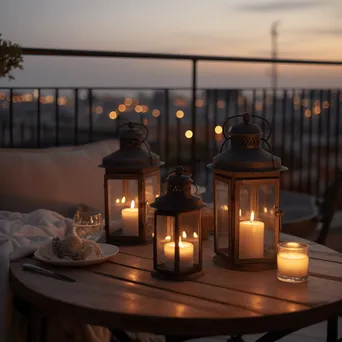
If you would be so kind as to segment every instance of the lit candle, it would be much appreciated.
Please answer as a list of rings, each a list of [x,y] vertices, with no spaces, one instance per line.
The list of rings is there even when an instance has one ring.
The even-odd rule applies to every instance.
[[[250,221],[241,221],[239,224],[239,258],[245,259],[246,258],[262,258],[264,255],[264,222],[258,221],[254,221],[254,211],[251,211]]]
[[[307,280],[309,262],[308,249],[307,245],[294,242],[288,242],[284,243],[280,243],[278,246],[277,264],[278,268],[278,279],[283,281],[296,282],[301,282]]]
[[[135,208],[135,204],[134,200],[132,200],[130,208],[126,208],[122,210],[123,228],[123,235],[130,236],[138,236],[139,234],[139,225],[138,208]]]
[[[177,242],[179,249],[179,259],[180,271],[185,270],[192,267],[194,263],[193,261],[194,257],[194,247],[192,243],[180,240],[182,239],[179,236],[179,242]],[[170,269],[174,269],[175,261],[175,242],[169,242],[164,245],[164,264],[166,268]]]

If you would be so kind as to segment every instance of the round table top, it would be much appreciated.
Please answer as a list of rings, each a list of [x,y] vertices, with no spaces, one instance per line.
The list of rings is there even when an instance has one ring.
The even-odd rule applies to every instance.
[[[342,312],[342,255],[323,246],[310,242],[310,258],[309,279],[307,283],[297,284],[284,283],[277,280],[276,270],[257,272],[240,272],[221,268],[212,262],[213,252],[212,241],[205,241],[203,251],[204,276],[196,280],[184,282],[174,282],[156,279],[150,273],[153,267],[151,245],[128,247],[120,247],[120,253],[101,265],[85,268],[54,268],[48,265],[43,265],[32,258],[22,259],[11,264],[11,283],[14,293],[51,315],[58,315],[75,319],[80,322],[124,330],[187,336],[204,336],[257,333],[276,330],[297,329],[326,319]],[[75,284],[21,270],[24,262],[35,263],[76,279]],[[281,241],[306,241],[297,237],[281,234]]]

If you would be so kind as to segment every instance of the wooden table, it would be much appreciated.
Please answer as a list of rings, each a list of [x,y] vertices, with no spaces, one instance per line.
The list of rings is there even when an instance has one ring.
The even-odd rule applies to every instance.
[[[204,246],[204,276],[194,281],[184,282],[168,282],[151,277],[152,263],[152,246],[121,247],[121,252],[109,261],[95,267],[74,269],[59,268],[59,272],[76,279],[76,283],[68,283],[22,270],[22,264],[29,261],[40,265],[39,261],[23,259],[11,264],[11,283],[15,294],[23,298],[47,314],[68,317],[86,323],[130,331],[141,331],[165,335],[204,336],[246,334],[276,331],[284,333],[335,317],[342,312],[342,255],[323,246],[307,241],[310,245],[310,275],[307,283],[299,284],[290,284],[277,281],[276,270],[260,272],[238,272],[220,268],[212,262],[213,253],[212,241],[205,241]],[[306,241],[301,239],[282,234],[281,240]]]

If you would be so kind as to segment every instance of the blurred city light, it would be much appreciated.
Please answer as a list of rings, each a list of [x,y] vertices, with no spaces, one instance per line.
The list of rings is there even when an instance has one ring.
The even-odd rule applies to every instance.
[[[184,116],[184,111],[180,110],[179,109],[176,113],[176,117],[179,119],[183,118]]]
[[[152,112],[152,116],[156,117],[156,118],[160,116],[160,111],[158,109],[154,109]]]
[[[191,130],[187,130],[185,133],[185,137],[189,139],[193,137],[193,132]]]
[[[216,126],[214,130],[216,134],[222,134],[223,130],[222,126],[218,125],[219,126]]]
[[[118,116],[116,112],[117,111],[111,111],[109,114],[109,118],[113,120],[115,120]]]
[[[95,111],[97,115],[98,114],[102,114],[103,112],[103,108],[101,106],[97,106]]]
[[[124,104],[120,104],[118,107],[118,111],[121,112],[125,112],[126,110],[126,105]]]

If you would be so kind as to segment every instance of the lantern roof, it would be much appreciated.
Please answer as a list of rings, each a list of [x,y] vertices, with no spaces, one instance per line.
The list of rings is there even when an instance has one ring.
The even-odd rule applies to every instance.
[[[270,146],[268,142],[271,132],[271,126],[267,120],[261,117],[245,113],[247,114],[234,116],[225,121],[223,128],[223,132],[226,139],[221,148],[221,152],[213,158],[213,162],[207,166],[216,170],[220,170],[230,172],[260,172],[283,171],[287,170],[287,168],[281,165],[281,159],[273,154]],[[260,118],[266,122],[270,127],[270,131],[267,138],[263,138],[261,128],[256,124],[251,121],[252,117]],[[244,121],[230,127],[228,131],[228,137],[226,134],[226,126],[230,120],[237,117],[242,117]],[[261,147],[261,142],[263,142],[269,147],[270,153]],[[222,152],[225,143],[231,141],[230,147]]]
[[[191,193],[191,185],[194,184],[190,174],[186,172],[182,166],[178,166],[174,171],[170,173],[166,180],[167,186],[167,190],[166,194],[162,195],[155,200],[150,206],[158,210],[173,214],[198,210],[206,206],[200,197],[198,197]]]
[[[120,149],[103,158],[102,163],[100,167],[112,169],[130,169],[136,170],[146,168],[163,166],[165,163],[161,161],[159,156],[151,151],[149,146],[146,142],[148,135],[148,129],[144,124],[129,122],[118,127],[117,131],[120,141]],[[127,128],[124,130],[121,128]]]

